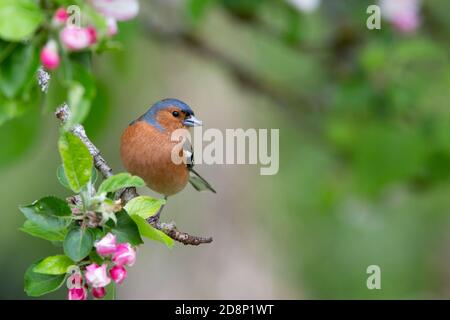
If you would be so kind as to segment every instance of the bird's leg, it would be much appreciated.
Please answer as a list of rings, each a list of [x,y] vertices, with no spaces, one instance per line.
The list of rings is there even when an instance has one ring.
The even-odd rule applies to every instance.
[[[155,214],[151,216],[147,219],[147,222],[153,225],[158,222],[159,222],[160,216],[161,213],[165,205],[162,205],[156,214]]]
[[[159,222],[160,216],[162,211],[165,206],[165,204],[162,204],[157,213],[147,219],[147,222],[153,225]],[[167,202],[167,196],[166,196],[164,198]]]

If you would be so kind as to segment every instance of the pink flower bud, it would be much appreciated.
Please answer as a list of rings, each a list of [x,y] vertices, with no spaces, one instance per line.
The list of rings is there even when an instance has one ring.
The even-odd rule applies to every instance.
[[[114,282],[118,283],[116,284],[121,284],[126,278],[127,277],[127,273],[126,269],[122,266],[115,265],[110,271],[110,275]]]
[[[55,26],[60,26],[66,23],[67,19],[69,18],[69,16],[65,8],[58,8],[55,13],[52,20]]]
[[[85,288],[83,287],[81,288],[73,288],[68,290],[68,300],[87,300],[87,293]]]
[[[93,288],[97,288],[104,287],[109,284],[111,280],[107,275],[107,270],[106,272],[107,265],[102,263],[101,267],[94,263],[86,267],[85,278],[88,284],[92,286]]]
[[[106,295],[106,291],[104,287],[100,287],[98,288],[93,288],[92,291],[91,291],[94,298],[101,299]]]
[[[111,17],[119,21],[123,21],[133,19],[138,14],[139,10],[139,2],[136,0],[91,0],[91,3],[96,10],[102,14],[107,17]]]
[[[42,49],[40,55],[41,64],[47,69],[50,70],[54,70],[59,67],[60,62],[60,58],[58,53],[58,49],[56,41],[52,40],[51,40],[47,42],[47,43]]]
[[[113,36],[117,34],[118,33],[118,29],[117,22],[114,18],[110,17],[107,17],[106,21],[107,23],[107,35],[109,36]]]
[[[86,28],[86,29],[89,35],[89,44],[91,45],[96,43],[97,41],[97,32],[95,28],[91,26],[90,26]]]
[[[106,256],[112,254],[116,251],[116,236],[111,233],[106,234],[101,240],[95,243],[96,250],[99,255],[102,256]]]
[[[82,28],[74,26],[66,26],[60,33],[60,37],[61,41],[67,49],[75,51],[84,49],[88,47],[91,43],[92,39],[92,35],[87,28]]]
[[[121,266],[126,265],[131,266],[135,263],[136,257],[136,253],[129,243],[123,243],[125,244],[120,244],[116,247],[116,251],[114,253],[112,260],[115,264]]]

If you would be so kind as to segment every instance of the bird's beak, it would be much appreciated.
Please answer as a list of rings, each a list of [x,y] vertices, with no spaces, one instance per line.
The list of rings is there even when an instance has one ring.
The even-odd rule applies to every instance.
[[[191,115],[183,121],[183,124],[189,127],[200,126],[202,126],[202,121],[196,118],[195,116]]]

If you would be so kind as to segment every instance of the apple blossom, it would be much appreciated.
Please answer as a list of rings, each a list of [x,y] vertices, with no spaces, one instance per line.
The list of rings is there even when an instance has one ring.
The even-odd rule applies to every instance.
[[[92,26],[90,26],[86,28],[86,29],[89,35],[89,44],[91,45],[96,43],[97,41],[97,33],[96,29]]]
[[[54,70],[59,67],[60,62],[60,58],[56,41],[52,40],[49,40],[46,45],[42,48],[40,55],[40,59],[41,63],[46,69],[50,70]]]
[[[97,252],[100,256],[106,256],[114,253],[116,249],[116,236],[111,233],[108,233],[99,241],[95,243],[95,247]]]
[[[110,283],[111,279],[107,276],[107,272],[106,271],[107,265],[102,263],[101,267],[94,263],[92,264],[91,264],[86,267],[85,276],[87,283],[93,287],[93,288],[97,288],[104,287]]]
[[[67,49],[75,51],[84,49],[88,47],[91,43],[92,39],[92,35],[87,28],[82,28],[74,26],[66,26],[60,33],[60,37],[61,41]]]
[[[116,250],[113,255],[112,261],[117,265],[121,266],[125,265],[132,266],[135,262],[136,257],[136,253],[129,243],[122,243],[124,244],[119,244],[116,248]]]
[[[90,0],[92,6],[99,12],[105,16],[113,18],[119,21],[124,21],[132,19],[138,15],[139,9],[139,2],[136,0]]]
[[[68,300],[87,300],[87,293],[85,288],[83,287],[79,288],[72,288],[68,290]]]
[[[52,23],[57,26],[61,26],[66,23],[66,22],[69,17],[69,16],[66,9],[61,7],[56,10],[54,15],[52,19]]]
[[[127,273],[126,269],[122,266],[116,265],[110,271],[110,275],[114,282],[118,283],[116,284],[121,284],[126,278],[127,277]]]
[[[101,287],[97,288],[93,288],[91,292],[94,298],[101,299],[106,295],[106,291],[104,287]]]

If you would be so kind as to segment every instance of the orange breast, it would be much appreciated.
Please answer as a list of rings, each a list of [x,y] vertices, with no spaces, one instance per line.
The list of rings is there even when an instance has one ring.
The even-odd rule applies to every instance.
[[[187,184],[189,177],[188,169],[184,163],[178,165],[174,163],[171,158],[171,154],[176,142],[170,141],[170,134],[165,132],[161,132],[144,121],[138,121],[126,128],[121,138],[121,144],[120,151],[122,161],[125,167],[131,174],[139,176],[145,181],[148,187],[157,192],[166,196],[175,194],[182,190]]]

